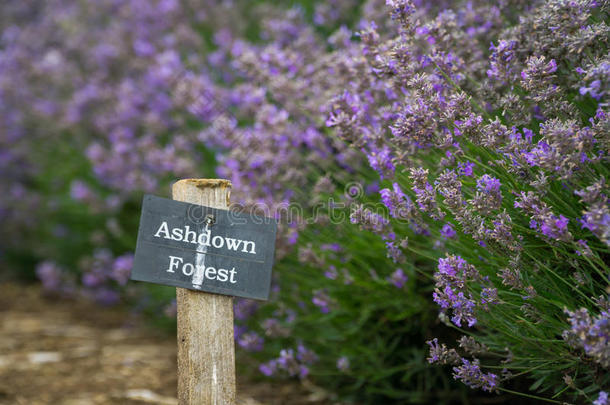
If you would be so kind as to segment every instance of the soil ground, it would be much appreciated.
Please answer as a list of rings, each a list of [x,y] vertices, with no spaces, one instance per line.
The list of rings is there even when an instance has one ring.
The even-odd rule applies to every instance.
[[[17,404],[37,405],[42,404],[75,405],[104,404],[176,404],[176,339],[149,328],[143,320],[135,318],[124,308],[105,309],[86,301],[64,300],[45,298],[39,287],[5,283],[0,285],[0,405]],[[246,381],[238,379],[238,405],[282,405],[327,404],[320,393],[296,383],[279,383],[275,384]]]

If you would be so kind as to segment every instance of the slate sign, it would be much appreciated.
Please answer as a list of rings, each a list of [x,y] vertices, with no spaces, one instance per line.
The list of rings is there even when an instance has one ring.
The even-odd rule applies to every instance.
[[[212,208],[158,197],[150,195],[144,195],[134,263],[130,279],[227,295],[264,300],[268,299],[273,261],[277,224],[274,219],[226,210]]]

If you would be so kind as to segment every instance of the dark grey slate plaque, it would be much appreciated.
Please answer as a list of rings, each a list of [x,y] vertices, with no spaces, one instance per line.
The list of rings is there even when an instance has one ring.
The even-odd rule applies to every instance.
[[[221,294],[264,300],[268,299],[273,261],[277,224],[274,219],[226,210],[216,209],[199,205],[181,202],[149,195],[144,195],[134,263],[130,279]]]

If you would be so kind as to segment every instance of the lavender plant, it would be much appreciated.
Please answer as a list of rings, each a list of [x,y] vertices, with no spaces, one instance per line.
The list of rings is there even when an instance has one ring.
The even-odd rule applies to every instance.
[[[408,245],[388,245],[388,256],[395,258],[410,252],[438,262],[432,297],[439,307],[439,319],[486,350],[455,352],[432,342],[430,363],[455,364],[453,377],[471,387],[491,391],[512,391],[511,380],[516,376],[528,376],[535,380],[529,389],[543,393],[538,400],[559,403],[564,399],[592,402],[600,390],[607,390],[609,382],[605,357],[609,351],[607,302],[609,293],[608,238],[610,214],[607,194],[608,104],[602,71],[608,56],[608,2],[577,1],[517,2],[452,4],[439,12],[407,1],[387,1],[393,17],[400,25],[397,37],[383,42],[373,26],[361,33],[364,64],[344,91],[332,99],[328,122],[338,136],[363,151],[388,187],[379,192],[393,217],[390,225],[374,231],[391,240],[409,237]],[[370,97],[372,87],[388,89],[376,99]]]

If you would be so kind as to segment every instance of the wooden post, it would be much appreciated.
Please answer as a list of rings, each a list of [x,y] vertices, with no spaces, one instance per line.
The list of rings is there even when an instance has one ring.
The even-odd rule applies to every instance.
[[[178,397],[180,405],[234,405],[236,397],[234,339],[233,308],[233,297],[177,288],[176,292],[177,300],[178,376]],[[172,189],[173,199],[194,204],[204,205],[212,208],[227,209],[229,205],[231,184],[229,180],[205,179],[185,179],[175,183]]]

